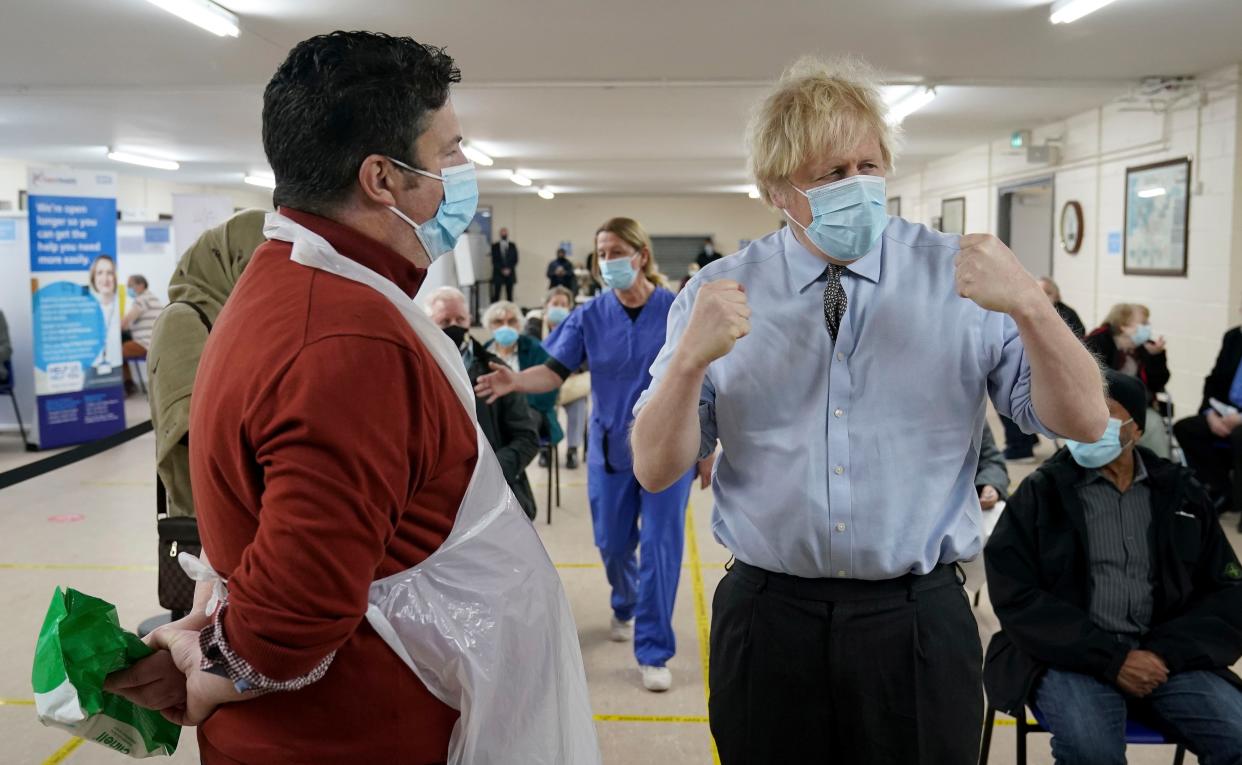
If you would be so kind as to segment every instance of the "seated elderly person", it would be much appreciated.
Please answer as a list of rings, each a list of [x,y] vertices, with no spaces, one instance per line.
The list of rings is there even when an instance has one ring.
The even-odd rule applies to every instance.
[[[533,520],[536,513],[534,496],[525,470],[539,452],[539,416],[529,406],[524,395],[512,392],[499,398],[492,404],[487,404],[483,398],[476,397],[476,414],[480,427],[496,455],[508,483],[524,512]],[[491,371],[489,365],[504,363],[469,334],[470,314],[465,295],[453,287],[441,287],[431,295],[428,305],[428,311],[433,322],[451,338],[461,352],[472,386],[477,382],[478,377]]]
[[[1160,414],[1155,407],[1155,394],[1165,392],[1170,377],[1164,336],[1154,336],[1150,323],[1150,311],[1144,306],[1124,303],[1113,306],[1103,324],[1084,338],[1085,346],[1101,360],[1105,367],[1137,377],[1145,386],[1153,425],[1144,435],[1140,444],[1166,459],[1171,456],[1171,445],[1167,431],[1162,427],[1158,427]]]
[[[1237,410],[1242,408],[1242,327],[1234,327],[1225,334],[1214,367],[1205,380],[1203,398],[1197,415],[1179,421],[1174,429],[1178,442],[1184,451],[1190,466],[1213,493],[1218,507],[1225,511],[1231,510],[1242,513],[1242,415]]]
[[[984,682],[991,704],[1011,714],[1025,714],[1024,703],[1036,709],[1052,734],[1052,752],[1057,763],[1125,763],[1125,722],[1131,716],[1180,740],[1205,763],[1242,763],[1242,682],[1227,669],[1242,655],[1242,568],[1217,521],[1208,496],[1189,471],[1137,445],[1147,420],[1147,391],[1135,377],[1112,371],[1106,373],[1111,420],[1102,440],[1090,444],[1072,442],[1017,488],[987,545],[985,562],[990,596],[1002,630],[990,641]]]
[[[483,315],[483,327],[492,333],[492,339],[485,347],[499,358],[502,363],[516,372],[543,365],[550,357],[540,341],[530,335],[522,334],[524,318],[521,310],[516,304],[506,301],[499,301],[491,304]],[[544,393],[526,395],[528,403],[543,418],[539,435],[555,445],[563,439],[564,433],[559,423],[556,410],[559,390],[554,390]],[[540,467],[547,467],[548,461],[546,452],[540,455]]]

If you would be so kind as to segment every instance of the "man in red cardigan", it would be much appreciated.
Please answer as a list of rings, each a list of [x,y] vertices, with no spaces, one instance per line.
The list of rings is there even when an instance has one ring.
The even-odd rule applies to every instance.
[[[197,373],[191,412],[191,471],[204,556],[228,583],[227,597],[209,618],[204,609],[210,587],[202,584],[194,613],[151,636],[152,646],[167,650],[110,679],[109,687],[186,725],[198,725],[203,763],[444,762],[457,712],[438,701],[372,629],[364,618],[370,582],[412,567],[436,551],[452,527],[477,459],[474,425],[439,368],[395,306],[373,288],[290,261],[290,243],[274,240],[260,246],[213,329]],[[327,240],[336,251],[387,278],[412,297],[423,281],[426,267],[455,237],[433,232],[445,194],[442,170],[466,164],[449,90],[461,74],[444,52],[403,37],[339,32],[306,40],[293,49],[265,90],[262,140],[277,182],[273,198],[283,215]]]

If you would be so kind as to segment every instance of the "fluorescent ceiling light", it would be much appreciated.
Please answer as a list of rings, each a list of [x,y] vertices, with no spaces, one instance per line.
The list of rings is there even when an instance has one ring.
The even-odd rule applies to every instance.
[[[181,18],[186,21],[218,36],[239,37],[239,29],[237,16],[210,0],[147,0],[152,4]]]
[[[546,200],[551,200],[555,198],[555,194],[550,190],[545,187],[538,190],[538,196]]]
[[[491,167],[494,163],[493,158],[480,150],[469,144],[463,144],[462,147],[463,152],[467,158],[476,164],[486,167]]]
[[[532,180],[526,176],[516,171],[511,171],[509,178],[513,183],[523,187],[528,187],[532,185]]]
[[[178,162],[154,158],[123,152],[113,151],[109,151],[107,157],[112,160],[120,162],[153,168],[173,171],[178,170],[180,166]]]
[[[1138,191],[1137,195],[1141,198],[1145,198],[1148,199],[1166,195],[1167,191],[1165,187],[1156,187]]]
[[[244,177],[244,183],[269,189],[274,189],[276,185],[276,181],[274,175],[262,174],[249,174]]]
[[[1110,4],[1116,0],[1058,0],[1051,5],[1050,22],[1054,24],[1067,24],[1078,20]]]
[[[937,94],[934,88],[924,87],[915,89],[904,96],[889,104],[887,120],[890,125],[899,125],[909,116],[934,100]]]
[[[760,199],[761,195],[758,189],[753,187],[747,192],[750,199]]]

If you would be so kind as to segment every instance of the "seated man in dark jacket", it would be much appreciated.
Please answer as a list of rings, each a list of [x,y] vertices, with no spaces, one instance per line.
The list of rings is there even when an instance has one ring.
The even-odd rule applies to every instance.
[[[1205,380],[1203,400],[1196,415],[1179,421],[1174,428],[1175,435],[1186,456],[1190,466],[1213,493],[1217,506],[1226,511],[1242,512],[1242,415],[1227,408],[1242,409],[1242,327],[1234,327],[1225,334],[1214,368]],[[1213,400],[1225,407],[1223,414],[1214,408]]]
[[[476,412],[479,425],[496,455],[508,483],[522,509],[533,520],[536,513],[535,499],[525,470],[539,452],[539,415],[528,405],[524,393],[506,394],[490,405],[476,396]],[[441,287],[432,294],[428,307],[431,318],[457,345],[462,354],[472,387],[479,376],[490,372],[489,363],[504,363],[469,334],[470,315],[465,295],[452,287]]]
[[[1205,763],[1242,763],[1242,682],[1227,669],[1242,655],[1242,568],[1221,529],[1206,493],[1187,470],[1136,446],[1147,420],[1146,391],[1136,378],[1108,371],[1110,423],[1102,440],[1093,444],[1071,443],[1017,488],[986,547],[985,563],[990,596],[1001,626],[986,652],[985,685],[991,704],[1011,714],[1025,714],[1024,703],[1035,707],[1051,732],[1054,757],[1058,763],[1125,763],[1124,725],[1131,715],[1179,739]]]

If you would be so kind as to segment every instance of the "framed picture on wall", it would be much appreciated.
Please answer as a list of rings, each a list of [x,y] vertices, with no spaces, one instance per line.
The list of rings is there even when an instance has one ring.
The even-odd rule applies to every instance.
[[[1187,272],[1189,189],[1191,161],[1188,157],[1174,160],[1127,169],[1123,258],[1124,274],[1133,275],[1185,276]]]
[[[891,216],[901,217],[901,197],[891,197],[887,199],[887,213]]]
[[[965,234],[965,197],[957,197],[942,200],[941,217],[942,226],[940,230],[944,233],[951,234]]]

